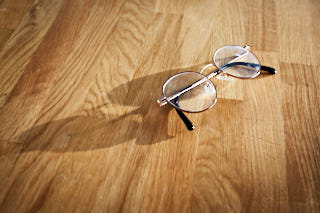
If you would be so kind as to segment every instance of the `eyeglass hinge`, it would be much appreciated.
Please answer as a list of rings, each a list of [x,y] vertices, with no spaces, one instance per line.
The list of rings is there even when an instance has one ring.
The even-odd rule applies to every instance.
[[[167,101],[165,97],[163,96],[161,96],[157,101],[157,102],[160,107],[166,105],[167,103]]]

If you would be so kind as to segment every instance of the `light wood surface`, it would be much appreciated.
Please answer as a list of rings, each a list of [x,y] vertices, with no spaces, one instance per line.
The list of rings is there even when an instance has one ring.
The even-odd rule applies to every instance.
[[[227,212],[320,212],[320,202],[320,4],[319,0],[267,0],[200,0],[176,0],[172,1],[148,0],[54,0],[0,0],[0,212]],[[243,45],[248,44],[263,64],[277,68],[278,75],[261,75],[255,79],[245,80],[236,79],[231,82],[214,79],[218,94],[218,101],[214,108],[202,113],[187,114],[197,128],[193,131],[188,131],[174,110],[169,106],[159,108],[155,102],[161,95],[163,83],[174,74],[187,70],[198,71],[205,65],[212,62],[212,56],[219,47],[231,44]]]

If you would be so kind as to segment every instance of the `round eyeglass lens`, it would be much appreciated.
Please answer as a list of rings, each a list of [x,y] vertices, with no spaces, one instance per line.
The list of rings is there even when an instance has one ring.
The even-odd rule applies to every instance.
[[[253,78],[260,74],[260,70],[261,66],[259,61],[255,55],[248,50],[240,46],[224,46],[216,51],[213,57],[214,64],[218,67],[217,68],[230,75],[241,78]]]
[[[179,109],[188,112],[200,112],[210,108],[214,105],[217,99],[217,94],[216,89],[212,82],[205,76],[199,73],[193,72],[184,72],[173,76],[167,80],[163,87],[163,93],[166,98],[168,98],[188,88],[192,87],[195,83],[200,85],[196,86],[177,97],[173,99],[168,101],[170,104]]]

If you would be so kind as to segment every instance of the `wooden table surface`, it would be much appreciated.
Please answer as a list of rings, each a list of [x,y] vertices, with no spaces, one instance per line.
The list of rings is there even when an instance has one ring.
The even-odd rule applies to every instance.
[[[0,212],[254,212],[320,212],[320,0],[315,0],[255,0],[169,0],[165,1],[155,0],[0,0]],[[231,81],[213,80],[218,92],[218,102],[213,108],[201,113],[187,114],[197,128],[189,132],[171,106],[157,107],[156,100],[161,96],[163,83],[174,74],[188,70],[199,72],[204,65],[211,63],[213,54],[219,47],[232,44],[242,45],[249,44],[262,63],[277,68],[278,75],[261,74],[258,78],[248,80],[238,79]]]

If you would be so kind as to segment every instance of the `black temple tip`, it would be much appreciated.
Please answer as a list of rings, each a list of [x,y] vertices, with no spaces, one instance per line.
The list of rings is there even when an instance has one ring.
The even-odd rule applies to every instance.
[[[277,72],[277,70],[275,68],[266,66],[261,66],[261,70],[269,72],[271,74],[276,74]]]

